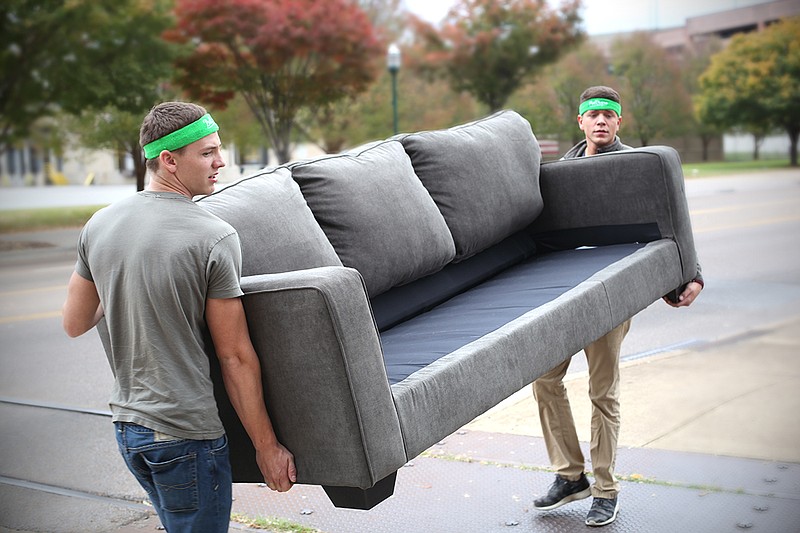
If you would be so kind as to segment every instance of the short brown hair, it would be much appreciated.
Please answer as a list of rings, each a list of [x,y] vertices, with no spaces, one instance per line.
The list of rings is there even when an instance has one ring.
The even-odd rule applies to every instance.
[[[142,147],[151,142],[161,138],[197,120],[207,113],[206,109],[197,104],[184,102],[164,102],[153,107],[145,117],[141,126],[139,141]],[[148,170],[155,172],[159,166],[156,158],[145,161]]]
[[[604,98],[621,104],[621,99],[619,93],[612,88],[605,86],[593,86],[584,90],[580,97],[580,104],[592,98]]]

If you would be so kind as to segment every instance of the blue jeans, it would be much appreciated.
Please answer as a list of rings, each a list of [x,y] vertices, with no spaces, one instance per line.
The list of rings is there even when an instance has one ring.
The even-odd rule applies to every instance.
[[[228,533],[232,500],[232,479],[227,439],[225,435],[215,440],[165,440],[163,436],[145,427],[129,423],[116,422],[116,435],[120,451],[129,469],[148,494],[161,521],[168,533],[198,532],[215,532]]]

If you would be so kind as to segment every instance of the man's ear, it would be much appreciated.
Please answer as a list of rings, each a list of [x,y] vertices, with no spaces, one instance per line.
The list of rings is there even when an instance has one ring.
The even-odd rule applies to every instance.
[[[174,156],[170,151],[166,150],[162,150],[159,155],[158,158],[161,166],[173,174],[175,172],[177,165]]]
[[[582,117],[582,115],[578,115],[577,117],[577,121],[580,129],[583,130]]]

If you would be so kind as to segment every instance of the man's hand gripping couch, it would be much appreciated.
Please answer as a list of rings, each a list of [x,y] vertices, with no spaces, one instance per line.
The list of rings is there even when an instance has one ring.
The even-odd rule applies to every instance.
[[[238,229],[242,243],[244,303],[252,339],[261,360],[265,398],[279,440],[295,454],[299,483],[322,485],[336,506],[369,509],[393,493],[396,473],[404,464],[656,300],[692,280],[697,265],[679,157],[671,147],[651,147],[587,158],[541,163],[540,150],[529,123],[515,112],[506,111],[452,129],[400,135],[339,154],[267,169],[197,201]],[[251,444],[228,401],[217,369],[212,369],[218,401],[231,446],[235,482],[262,482]]]

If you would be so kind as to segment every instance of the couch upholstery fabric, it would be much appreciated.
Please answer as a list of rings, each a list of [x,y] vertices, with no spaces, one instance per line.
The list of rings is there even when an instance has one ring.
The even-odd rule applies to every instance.
[[[344,265],[358,270],[364,278],[371,297],[439,270],[455,257],[455,248],[451,234],[441,214],[418,178],[401,144],[395,140],[372,144],[362,150],[298,164],[292,167],[292,175],[299,185],[311,209]]]
[[[231,224],[239,234],[242,250],[242,276],[272,273],[326,266],[342,266],[341,261],[311,212],[297,184],[292,179],[288,168],[279,167],[261,172],[198,200],[199,205]]]
[[[531,223],[541,211],[543,206],[539,186],[540,149],[529,123],[516,113],[503,111],[484,119],[446,130],[423,132],[398,136],[410,157],[417,174],[440,210],[453,236],[456,248],[455,261],[461,261],[495,244]]]
[[[408,457],[414,457],[466,423],[495,405],[502,399],[518,391],[565,359],[564,354],[573,354],[652,302],[654,294],[665,294],[680,276],[677,246],[674,241],[663,239],[642,246],[634,246],[634,251],[574,286],[556,298],[507,321],[499,327],[437,359],[392,386]],[[393,350],[392,343],[384,333],[382,340],[386,351]],[[654,278],[653,273],[665,265],[664,277]],[[604,255],[610,251],[598,247],[597,254]],[[555,260],[563,256],[559,253],[550,256]],[[481,313],[479,306],[472,309],[473,313]],[[525,267],[524,262],[509,272]],[[577,255],[583,251],[568,252]],[[492,283],[494,279],[476,288]],[[555,270],[550,275],[559,275]]]

